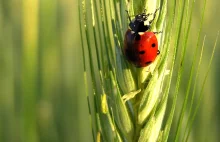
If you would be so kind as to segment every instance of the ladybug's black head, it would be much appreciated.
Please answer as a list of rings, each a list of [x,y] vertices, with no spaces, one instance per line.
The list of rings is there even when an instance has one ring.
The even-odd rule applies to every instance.
[[[150,29],[150,25],[148,21],[149,14],[146,14],[144,11],[144,13],[136,15],[134,19],[131,21],[129,25],[132,31],[134,31],[136,33],[141,32],[145,32]]]

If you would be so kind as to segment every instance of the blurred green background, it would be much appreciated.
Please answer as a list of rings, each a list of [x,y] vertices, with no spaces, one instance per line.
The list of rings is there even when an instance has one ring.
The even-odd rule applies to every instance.
[[[83,82],[83,72],[81,46],[79,33],[78,10],[78,6],[77,1],[73,0],[0,0],[0,142],[59,142],[82,141],[88,141],[92,139],[84,85]]]
[[[78,20],[78,5],[77,0],[0,0],[0,142],[91,142],[92,138],[85,91],[85,87],[83,83],[83,68],[81,42],[79,31],[80,24]],[[205,87],[204,96],[192,133],[191,140],[202,142],[212,142],[220,140],[220,113],[219,109],[220,97],[220,50],[218,41],[217,48],[211,71]],[[207,66],[219,27],[220,3],[218,0],[212,0],[207,2],[206,14],[204,22],[203,35],[207,35],[206,39],[204,55],[200,77],[202,83]],[[196,35],[201,13],[202,3],[197,2],[193,22],[190,43],[195,42]],[[190,49],[187,56],[190,61],[192,53]],[[185,86],[182,85],[181,91],[184,96]],[[187,67],[184,72],[187,76]]]

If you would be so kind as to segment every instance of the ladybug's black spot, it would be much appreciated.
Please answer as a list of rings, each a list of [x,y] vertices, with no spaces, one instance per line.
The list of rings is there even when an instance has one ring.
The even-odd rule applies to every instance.
[[[148,65],[153,62],[151,61],[145,62],[146,65]]]
[[[160,53],[159,49],[157,52],[157,55],[161,54]]]
[[[140,54],[145,54],[145,51],[143,50],[138,53]]]
[[[154,42],[152,45],[153,49],[156,45]]]
[[[140,40],[141,38],[142,37],[138,34],[136,34],[135,39],[136,40]]]

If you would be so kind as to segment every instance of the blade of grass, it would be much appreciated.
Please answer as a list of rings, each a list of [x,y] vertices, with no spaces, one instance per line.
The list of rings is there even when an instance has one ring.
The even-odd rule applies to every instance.
[[[173,36],[172,34],[173,30],[174,29],[170,27],[173,27],[174,23],[174,19],[176,14],[175,12],[176,4],[175,0],[173,1],[171,1],[172,8],[170,13],[168,13],[168,17],[170,17],[168,21],[167,29],[169,29],[165,31],[167,31],[167,35],[164,40],[168,42],[165,42],[165,49],[167,49],[165,53],[164,60],[165,61],[167,60],[170,52],[170,42]],[[172,78],[175,60],[175,56],[176,48],[174,48],[174,52],[171,60],[172,61],[171,65],[170,74],[168,75],[168,79],[165,91],[164,92],[164,96],[161,102],[162,104],[166,103],[166,101],[168,97],[170,87]],[[161,141],[167,141],[169,134],[170,129],[172,121],[171,116],[170,119],[167,120],[163,135],[162,137],[161,135]],[[169,30],[170,29],[172,30]]]
[[[186,94],[184,100],[181,110],[181,113],[179,119],[178,118],[177,128],[175,140],[177,142],[179,139],[179,135],[181,126],[185,112],[187,103],[188,102],[188,98],[191,86],[193,75],[194,70],[197,56],[198,55],[199,41],[199,40],[201,36],[201,32],[202,30],[205,12],[206,2],[206,0],[204,0],[204,6],[202,10],[203,11],[202,14],[200,25],[198,33],[197,44],[196,43],[196,48],[193,58],[193,60],[190,71],[190,77],[188,83]]]
[[[207,71],[205,75],[205,78],[202,84],[202,88],[199,94],[199,97],[198,102],[195,108],[195,110],[192,117],[191,121],[189,125],[189,130],[187,134],[186,141],[188,141],[189,135],[191,131],[193,124],[193,123],[195,119],[195,117],[197,113],[200,106],[201,101],[202,103],[203,95],[204,87],[210,71],[213,59],[217,44],[219,35],[219,30],[218,32],[215,43],[213,49],[211,57],[209,63]]]
[[[176,24],[177,28],[176,29],[178,30],[177,35],[174,36],[174,42],[175,40],[174,46],[174,50],[173,55],[171,60],[172,60],[170,73],[168,86],[166,90],[165,89],[165,94],[168,95],[171,81],[174,68],[176,57],[177,51],[178,39],[180,38],[180,34],[181,28],[180,30],[181,23],[181,19],[180,19],[183,15],[183,11],[181,7],[181,3],[182,1],[179,2],[177,13],[175,11],[177,7],[176,6],[176,1],[174,1],[173,4],[173,11],[174,15],[173,18],[173,22],[172,22],[170,28],[175,24],[173,23],[175,21],[178,23]],[[177,82],[175,91],[173,99],[170,113],[167,121],[166,124],[163,136],[163,140],[161,141],[167,141],[169,134],[173,118],[176,104],[178,91],[179,85],[180,79],[179,81],[180,75],[181,74],[179,74],[177,78]],[[174,20],[174,17],[177,16],[177,20]],[[172,33],[171,35],[168,37],[172,37]],[[180,71],[179,69],[178,73],[180,73]],[[178,11],[182,10],[181,11],[181,12]]]
[[[200,67],[203,55],[204,45],[206,37],[207,36],[204,36],[203,43],[200,55],[200,59],[199,60],[198,67],[196,68],[198,68],[196,73],[195,82],[193,86],[193,91],[190,102],[189,116],[187,122],[187,126],[186,124],[185,130],[183,136],[183,142],[186,136],[186,133],[189,126],[190,118],[191,120],[192,109],[195,97],[196,88],[197,82],[199,76],[197,75],[199,75]]]
[[[96,125],[93,126],[93,121],[92,123],[93,119],[95,121],[94,124],[97,124],[97,119],[94,119],[92,118],[96,116],[92,116],[91,109],[92,111],[91,104],[91,103],[89,99],[88,86],[88,82],[87,77],[88,79],[87,71],[88,73],[86,66],[86,62],[85,47],[83,37],[83,31],[85,30],[84,28],[84,24],[83,17],[84,19],[83,13],[83,9],[82,11],[83,6],[82,2],[79,0],[78,0],[78,4],[79,20],[79,25],[83,25],[80,28],[80,32],[82,48],[83,63],[84,77],[84,83],[86,91],[87,103],[88,101],[89,114],[92,132],[93,137],[93,141],[96,141],[96,135],[98,128],[98,126]]]

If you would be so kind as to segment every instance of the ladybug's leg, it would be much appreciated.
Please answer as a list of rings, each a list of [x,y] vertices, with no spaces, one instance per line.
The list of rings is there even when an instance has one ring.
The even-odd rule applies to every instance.
[[[131,18],[129,14],[128,10],[124,10],[127,12],[130,23],[131,22]]]
[[[159,9],[158,7],[155,12],[153,14],[153,19],[148,22],[151,24],[153,22],[156,16],[156,14]]]
[[[152,32],[155,34],[159,34],[163,32],[161,31],[157,32]]]
[[[160,53],[159,49],[157,52],[157,55],[161,54]]]

